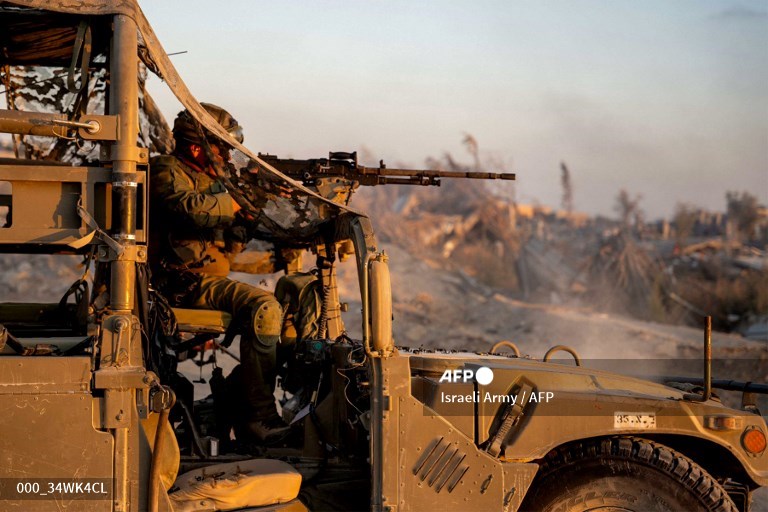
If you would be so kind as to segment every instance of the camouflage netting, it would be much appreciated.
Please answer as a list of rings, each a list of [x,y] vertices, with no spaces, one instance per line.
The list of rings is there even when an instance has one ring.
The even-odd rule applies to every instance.
[[[137,3],[132,0],[91,0],[55,3],[41,0],[14,0],[0,3],[0,9],[22,7],[57,13],[63,16],[92,16],[122,14],[134,20],[138,26],[140,47],[139,56],[146,67],[163,80],[182,104],[207,132],[234,149],[230,162],[217,166],[217,172],[241,206],[253,219],[253,234],[266,239],[289,244],[306,242],[318,236],[321,227],[344,210],[363,215],[343,204],[332,200],[288,177],[264,161],[224,131],[192,95],[178,74]],[[89,113],[103,113],[105,69],[98,67],[100,56],[92,58],[92,66],[97,68],[89,76],[88,94],[78,104],[77,95],[66,88],[68,69],[16,67],[10,73],[15,96],[11,104],[15,108],[72,114],[85,102]],[[29,137],[29,157],[58,159],[62,158],[75,164],[97,160],[99,148],[91,143],[79,145],[77,141],[39,140]],[[153,153],[163,153],[169,150],[168,126],[144,88],[141,78],[141,142]],[[60,41],[63,34],[52,29],[42,34],[52,40],[51,44],[41,43],[45,52],[50,52],[52,59],[63,59]]]
[[[72,120],[80,113],[103,115],[104,109],[107,73],[103,67],[92,72],[88,78],[87,94],[80,99],[78,94],[67,89],[68,69],[37,66],[8,66],[3,74],[5,81],[10,87],[6,95],[8,108],[19,110],[50,113],[64,113]],[[99,162],[100,144],[96,141],[85,141],[75,138],[59,138],[36,136],[26,136],[21,139],[24,158],[62,161],[77,165],[84,165]],[[140,122],[139,145],[150,149],[150,154],[162,154],[172,150],[173,140],[169,127],[154,101],[147,92],[145,86],[147,75],[146,66],[140,65],[139,107]],[[104,56],[98,56],[94,62],[105,62]],[[81,80],[81,72],[76,72],[77,82]]]

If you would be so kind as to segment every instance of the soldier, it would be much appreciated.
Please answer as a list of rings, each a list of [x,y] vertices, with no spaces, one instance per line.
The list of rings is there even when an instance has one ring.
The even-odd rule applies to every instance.
[[[237,320],[245,319],[240,345],[242,376],[246,406],[246,435],[262,441],[287,432],[288,427],[277,413],[273,394],[276,378],[276,346],[280,340],[283,310],[273,294],[258,288],[227,278],[234,247],[242,247],[246,241],[242,229],[234,226],[240,207],[217,177],[210,161],[196,120],[185,109],[175,119],[173,130],[176,145],[172,155],[155,157],[151,162],[152,252],[154,259],[150,262],[156,284],[174,306],[227,311]],[[243,141],[242,128],[227,111],[215,105],[202,103],[203,107],[239,142]],[[214,137],[208,137],[207,142],[214,159],[221,158],[228,161],[230,148]]]

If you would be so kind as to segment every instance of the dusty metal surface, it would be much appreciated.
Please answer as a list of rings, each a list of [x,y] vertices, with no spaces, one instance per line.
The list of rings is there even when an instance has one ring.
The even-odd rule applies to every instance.
[[[764,457],[753,457],[744,450],[740,440],[744,429],[715,429],[706,427],[709,418],[727,417],[732,424],[762,428],[762,417],[749,411],[734,410],[715,400],[688,400],[684,391],[656,383],[599,370],[522,359],[461,353],[449,354],[434,353],[410,355],[414,378],[414,396],[430,410],[451,420],[467,436],[475,436],[476,444],[483,444],[491,437],[504,404],[484,399],[487,393],[494,398],[519,394],[523,382],[529,384],[536,396],[529,397],[521,423],[504,442],[504,456],[506,460],[527,461],[541,459],[551,450],[566,443],[585,438],[616,435],[673,436],[688,437],[711,443],[712,448],[719,447],[745,468],[750,477],[762,485],[768,484],[768,460]],[[481,367],[491,368],[494,376],[491,384],[438,382],[444,370],[465,369],[476,370]],[[653,418],[652,424],[616,425],[616,418],[623,413],[641,413]],[[443,394],[471,396],[471,402],[444,403]]]
[[[461,421],[461,416],[441,416],[425,408],[423,404],[410,394],[410,365],[407,357],[395,356],[381,360],[383,400],[381,435],[383,441],[381,466],[382,480],[382,495],[381,506],[396,510],[422,510],[429,508],[444,510],[516,510],[521,502],[539,466],[533,463],[506,463],[478,448],[472,436],[466,434],[453,423],[454,419]],[[470,411],[469,418],[475,415]]]
[[[13,219],[11,226],[0,230],[0,244],[35,244],[61,246],[78,241],[95,230],[78,215],[78,203],[90,214],[100,229],[109,231],[113,226],[110,170],[100,168],[78,167],[27,166],[21,168],[11,165],[0,165],[0,181],[8,181],[12,187],[11,195]],[[135,233],[137,241],[145,241],[146,227],[143,209],[139,213],[139,227]],[[143,190],[146,176],[139,174],[136,179],[139,188]]]
[[[0,409],[4,411],[0,418],[0,479],[17,479],[22,482],[39,479],[55,482],[82,479],[108,479],[111,483],[113,459],[113,438],[109,433],[97,430],[94,414],[97,408],[90,392],[90,359],[81,357],[65,358],[37,358],[1,357],[0,362]],[[53,500],[40,497],[33,499],[2,501],[3,510],[36,511],[59,510],[79,510],[96,511],[111,510],[111,485],[106,487],[108,494],[101,499],[85,500]]]

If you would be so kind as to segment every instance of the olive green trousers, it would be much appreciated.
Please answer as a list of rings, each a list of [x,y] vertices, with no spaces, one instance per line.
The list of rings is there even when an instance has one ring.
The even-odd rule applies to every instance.
[[[249,421],[265,419],[276,414],[274,394],[276,379],[276,348],[280,340],[283,310],[273,294],[254,286],[224,277],[203,275],[200,285],[199,295],[191,304],[192,308],[221,310],[230,313],[235,321],[243,323],[240,340],[240,353],[245,397],[248,409],[245,414]]]

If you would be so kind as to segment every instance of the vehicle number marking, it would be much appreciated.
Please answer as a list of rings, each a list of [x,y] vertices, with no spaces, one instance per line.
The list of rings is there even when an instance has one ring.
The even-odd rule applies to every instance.
[[[614,429],[656,429],[656,416],[655,412],[614,412]]]
[[[106,500],[110,498],[112,479],[108,478],[0,478],[0,503],[5,501],[28,500]],[[7,510],[4,506],[0,505],[0,509]]]

